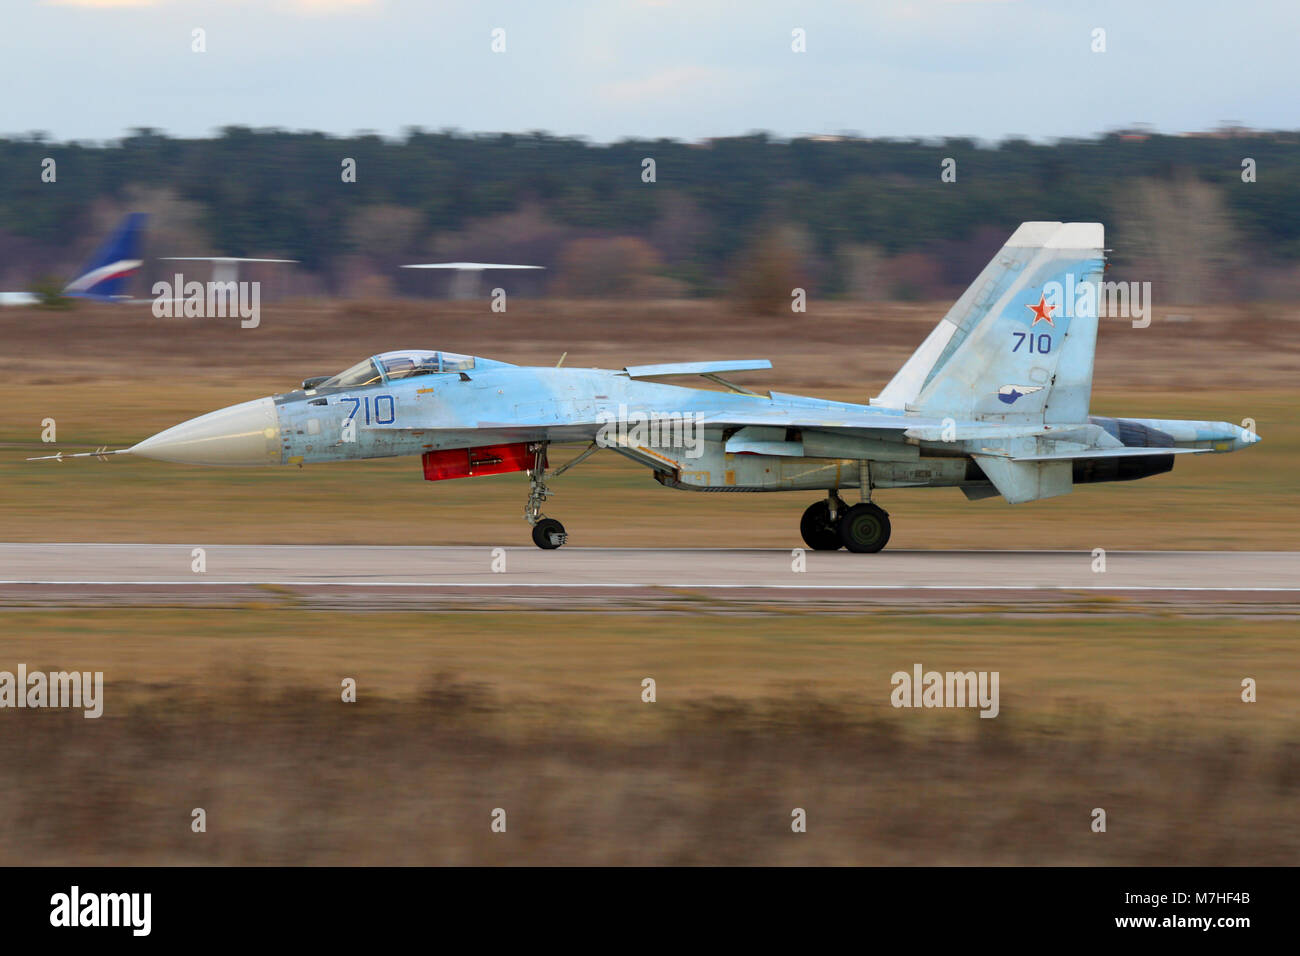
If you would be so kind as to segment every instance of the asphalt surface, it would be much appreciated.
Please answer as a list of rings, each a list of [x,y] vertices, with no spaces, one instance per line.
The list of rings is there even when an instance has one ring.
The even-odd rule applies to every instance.
[[[59,585],[111,590],[115,586],[144,586],[164,590],[196,590],[217,585],[280,585],[293,587],[479,589],[502,592],[524,589],[682,589],[799,591],[1059,591],[1265,593],[1300,592],[1300,552],[1108,552],[1104,571],[1095,570],[1100,559],[1089,552],[999,551],[885,551],[875,555],[806,552],[802,572],[796,555],[787,550],[565,548],[547,553],[535,548],[362,546],[209,545],[199,542],[186,544],[0,543],[0,585],[9,591],[26,586]],[[195,570],[195,548],[202,548],[202,570]]]

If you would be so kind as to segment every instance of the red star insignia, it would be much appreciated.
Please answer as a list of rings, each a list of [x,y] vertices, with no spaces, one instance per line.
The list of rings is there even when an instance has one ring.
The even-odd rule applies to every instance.
[[[1055,305],[1048,305],[1045,300],[1045,294],[1040,294],[1040,302],[1036,305],[1030,304],[1025,306],[1034,313],[1034,318],[1031,324],[1031,328],[1040,321],[1046,321],[1050,325],[1054,327],[1054,322],[1050,314],[1058,307]]]

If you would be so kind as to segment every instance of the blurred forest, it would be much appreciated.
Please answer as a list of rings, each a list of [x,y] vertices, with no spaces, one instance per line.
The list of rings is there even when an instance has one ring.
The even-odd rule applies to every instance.
[[[176,139],[146,128],[107,144],[53,143],[40,134],[0,140],[0,289],[28,289],[44,275],[68,276],[123,212],[137,210],[152,213],[146,256],[236,255],[299,258],[290,280],[292,294],[360,297],[433,294],[445,275],[399,270],[404,262],[450,260],[536,263],[547,272],[511,274],[522,294],[613,297],[735,296],[751,307],[787,303],[795,285],[821,297],[901,301],[952,298],[964,288],[1019,222],[1033,219],[1103,221],[1112,249],[1110,278],[1151,281],[1161,301],[1183,303],[1280,299],[1300,292],[1300,132],[1262,133],[1232,128],[1181,137],[1133,131],[1045,144],[1016,139],[989,146],[965,139],[934,141],[817,137],[784,141],[760,134],[692,143],[664,140],[597,144],[540,133],[491,135],[409,129],[401,139],[227,127],[212,139]],[[1257,163],[1257,182],[1242,182],[1242,162],[1247,156]],[[57,182],[41,182],[43,158],[57,162]],[[956,182],[941,182],[941,163],[956,159]],[[356,182],[341,178],[344,158],[356,160]],[[646,158],[654,159],[655,182],[642,181]],[[151,261],[144,279],[171,271]]]

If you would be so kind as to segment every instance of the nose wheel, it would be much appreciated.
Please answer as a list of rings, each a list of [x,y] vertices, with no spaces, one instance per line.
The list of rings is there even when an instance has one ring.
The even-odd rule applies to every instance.
[[[567,538],[567,534],[561,522],[552,518],[542,518],[533,525],[532,532],[532,538],[537,547],[547,550],[557,549],[563,545]]]

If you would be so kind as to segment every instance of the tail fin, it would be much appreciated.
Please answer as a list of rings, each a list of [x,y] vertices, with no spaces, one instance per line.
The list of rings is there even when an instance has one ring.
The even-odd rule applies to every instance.
[[[127,215],[115,231],[99,248],[74,279],[64,289],[64,295],[107,301],[123,298],[129,277],[143,264],[139,257],[141,235],[147,215],[142,213],[132,213]]]
[[[1097,286],[1103,270],[1104,229],[1100,223],[1027,222],[1021,225],[872,404],[964,420],[1003,421],[1022,423],[1080,423],[1088,420],[1097,320]]]

